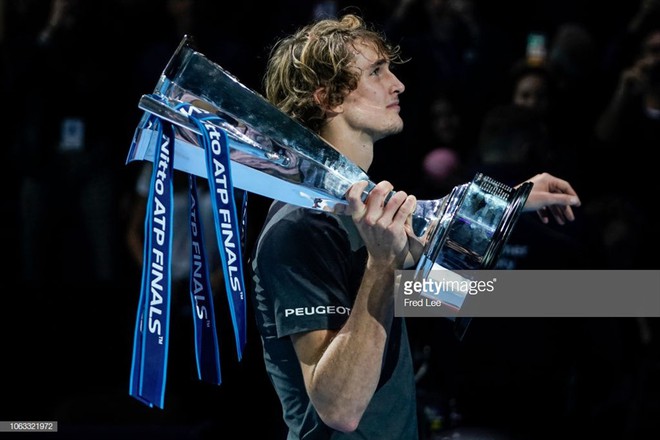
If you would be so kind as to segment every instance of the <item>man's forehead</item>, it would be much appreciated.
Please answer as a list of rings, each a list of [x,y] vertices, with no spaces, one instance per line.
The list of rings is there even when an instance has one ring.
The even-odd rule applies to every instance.
[[[376,43],[372,41],[358,40],[352,44],[354,50],[355,58],[354,64],[363,67],[385,62],[387,61],[386,57],[383,54],[379,53],[378,47]]]

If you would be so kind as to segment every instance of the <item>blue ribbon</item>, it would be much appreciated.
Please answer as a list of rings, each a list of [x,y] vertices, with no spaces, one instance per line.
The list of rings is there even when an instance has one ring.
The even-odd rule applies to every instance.
[[[134,337],[134,345],[129,394],[148,405],[163,408],[165,387],[167,372],[167,362],[169,339],[171,275],[171,239],[173,184],[172,186],[174,130],[170,124],[163,124],[156,117],[147,119],[146,123],[157,130],[159,141],[156,149],[145,223],[144,263],[142,275],[142,281]]]
[[[197,126],[201,133],[200,144],[204,146],[206,157],[207,174],[211,193],[217,240],[222,260],[224,278],[236,343],[238,360],[241,360],[246,341],[246,301],[243,269],[242,265],[243,261],[242,253],[243,241],[238,219],[234,197],[234,189],[231,177],[231,167],[227,135],[220,127],[222,119],[216,115],[204,111],[189,104],[180,104],[178,110],[182,113],[188,115],[191,121]],[[245,192],[243,202],[244,208],[248,198]]]
[[[216,329],[212,290],[210,282],[209,271],[205,249],[204,230],[198,207],[198,200],[196,179],[193,175],[189,175],[190,213],[191,253],[190,291],[194,324],[195,350],[198,378],[203,381],[215,384],[221,384],[221,379],[219,349],[218,339]]]

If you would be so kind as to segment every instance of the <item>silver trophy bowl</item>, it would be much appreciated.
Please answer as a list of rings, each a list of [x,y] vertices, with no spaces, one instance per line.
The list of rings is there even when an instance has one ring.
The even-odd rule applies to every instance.
[[[135,133],[126,162],[144,160],[153,161],[156,133],[144,123],[150,114],[175,124],[174,168],[206,178],[205,153],[196,136],[199,132],[188,116],[178,111],[177,105],[186,103],[220,116],[223,121],[220,128],[227,133],[230,151],[232,179],[234,187],[307,208],[331,211],[338,204],[347,204],[344,195],[350,186],[359,181],[369,181],[366,194],[375,186],[366,173],[315,133],[284,113],[259,94],[243,85],[239,80],[197,50],[192,37],[185,36],[164,69],[153,92],[142,96],[138,107],[146,112]],[[437,267],[451,270],[474,269],[489,269],[493,267],[521,212],[532,186],[528,182],[515,189],[478,173],[471,182],[455,187],[448,196],[439,199],[419,201],[413,217],[413,227],[417,236],[425,236],[426,246],[416,271],[424,276]]]

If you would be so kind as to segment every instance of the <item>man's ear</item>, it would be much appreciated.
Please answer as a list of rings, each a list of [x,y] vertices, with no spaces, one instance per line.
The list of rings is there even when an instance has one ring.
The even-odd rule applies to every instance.
[[[343,111],[343,108],[341,104],[333,107],[330,107],[326,88],[320,87],[315,91],[313,95],[315,101],[320,108],[324,111],[327,116],[333,116]]]

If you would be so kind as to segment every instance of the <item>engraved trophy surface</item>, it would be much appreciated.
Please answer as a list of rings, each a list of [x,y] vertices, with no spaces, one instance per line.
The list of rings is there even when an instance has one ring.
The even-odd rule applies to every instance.
[[[331,210],[338,204],[347,204],[344,195],[351,185],[362,180],[370,181],[366,193],[375,186],[366,173],[316,134],[277,108],[260,95],[241,84],[239,80],[195,49],[194,40],[187,35],[181,42],[162,73],[153,93],[142,96],[138,105],[146,113],[135,132],[127,161],[153,160],[156,133],[144,124],[149,113],[175,124],[174,168],[206,178],[205,155],[196,135],[200,133],[187,116],[176,108],[179,104],[186,103],[220,116],[229,143],[233,186],[274,199],[313,209]],[[478,173],[471,182],[455,187],[449,195],[440,199],[419,201],[413,217],[413,227],[418,237],[427,234],[427,244],[416,270],[424,276],[437,267],[453,270],[474,269],[489,269],[493,267],[521,212],[532,186],[528,182],[515,189]]]

